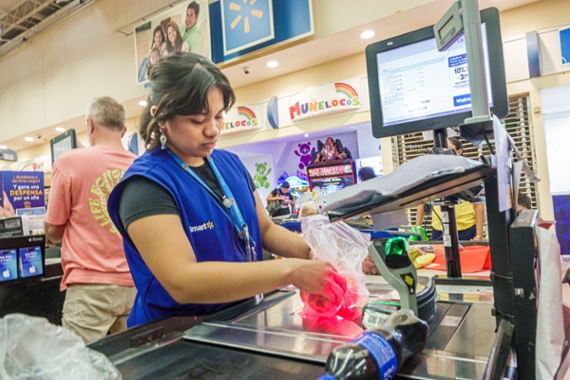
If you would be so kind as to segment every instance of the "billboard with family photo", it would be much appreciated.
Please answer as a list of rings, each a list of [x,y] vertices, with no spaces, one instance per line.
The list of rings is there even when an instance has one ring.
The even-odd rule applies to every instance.
[[[148,82],[148,74],[153,65],[168,54],[177,51],[193,52],[211,59],[210,29],[208,0],[194,0],[183,2],[155,16],[151,19],[135,27],[134,31],[136,67],[136,79],[138,84]]]

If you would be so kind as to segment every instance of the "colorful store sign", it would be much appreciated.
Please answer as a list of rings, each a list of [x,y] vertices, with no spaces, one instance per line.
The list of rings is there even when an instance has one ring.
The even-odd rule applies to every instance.
[[[290,97],[289,102],[289,114],[291,121],[295,122],[316,117],[321,117],[325,115],[342,111],[358,109],[362,107],[360,93],[360,84],[358,80],[354,80],[349,82],[339,82],[331,83],[308,89]]]
[[[246,106],[238,106],[231,109],[226,115],[224,119],[224,125],[222,130],[222,134],[249,131],[262,129],[263,125],[261,115],[263,115],[263,106],[259,105],[248,105]]]

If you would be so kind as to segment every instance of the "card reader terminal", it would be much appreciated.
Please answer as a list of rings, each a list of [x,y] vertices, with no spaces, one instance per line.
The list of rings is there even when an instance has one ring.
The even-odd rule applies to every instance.
[[[416,294],[417,274],[416,270],[408,254],[407,244],[404,238],[400,237],[395,237],[387,240],[379,239],[375,239],[369,247],[369,252],[376,266],[388,284],[396,289],[400,297],[401,308],[411,309],[417,317],[418,310]]]

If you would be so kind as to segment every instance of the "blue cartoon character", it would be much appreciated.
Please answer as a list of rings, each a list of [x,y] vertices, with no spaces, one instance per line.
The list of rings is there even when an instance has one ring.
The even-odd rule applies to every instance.
[[[264,187],[265,189],[269,188],[269,182],[267,179],[267,177],[271,171],[271,168],[267,168],[267,164],[266,162],[264,163],[259,163],[255,164],[256,168],[256,173],[253,178],[257,190],[258,189]]]
[[[305,143],[301,143],[297,146],[300,148],[294,152],[296,155],[300,157],[300,161],[298,165],[299,169],[303,169],[307,167],[312,161],[311,150],[311,144],[312,143],[309,142]]]

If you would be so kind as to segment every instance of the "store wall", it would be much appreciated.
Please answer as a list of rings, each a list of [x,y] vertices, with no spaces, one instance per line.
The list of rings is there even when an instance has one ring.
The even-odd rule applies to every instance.
[[[17,126],[17,128],[0,128],[0,141],[80,116],[90,98],[102,94],[111,94],[121,101],[144,95],[145,89],[135,85],[133,64],[134,48],[132,38],[112,31],[134,19],[147,5],[132,9],[120,0],[99,0],[82,12],[49,29],[0,60],[0,126]],[[366,75],[364,54],[356,55],[262,82],[236,89],[238,103],[243,104],[265,100],[275,95],[295,93],[306,88],[337,80]],[[547,185],[548,181],[540,93],[540,89],[569,84],[570,76],[556,70],[550,70],[548,75],[533,80],[524,77],[524,59],[507,64],[507,73],[517,72],[523,75],[510,77],[509,94],[529,93],[533,110],[532,119],[538,166],[537,173],[542,180],[539,184],[539,207],[544,218],[552,217],[552,203]],[[567,23],[570,12],[570,0],[543,0],[543,1],[501,13],[503,39],[508,42],[520,41],[521,35],[529,31],[537,31]],[[375,0],[362,1],[362,8],[355,10],[338,0],[329,0],[338,3],[336,8],[332,3],[315,2],[315,22],[320,38],[359,23],[381,18],[378,12],[388,15],[399,7],[396,2],[390,2],[389,6],[379,8]],[[288,128],[262,131],[254,134],[233,135],[222,138],[218,147],[226,147],[325,130],[340,126],[370,122],[368,111],[342,114],[326,119],[308,121]],[[390,149],[389,139],[382,139],[381,143],[385,166],[389,165]],[[428,2],[406,2],[408,9]],[[352,12],[363,12],[362,20],[354,19]],[[343,11],[352,16],[343,18]],[[334,22],[339,18],[344,22]],[[359,140],[367,138],[360,135]]]
[[[122,103],[146,95],[145,87],[136,84],[135,75],[136,71],[134,41],[132,33],[134,24],[140,23],[141,18],[161,9],[171,3],[166,0],[97,0],[86,5],[82,10],[40,33],[0,59],[0,127],[0,142],[48,127],[57,125],[81,116],[90,97],[110,94]],[[380,8],[376,0],[359,0],[359,7],[349,6],[342,0],[313,1],[314,19],[316,33],[304,41],[325,37],[334,33],[434,2],[434,0],[385,0]],[[239,102],[249,102],[245,98]]]

